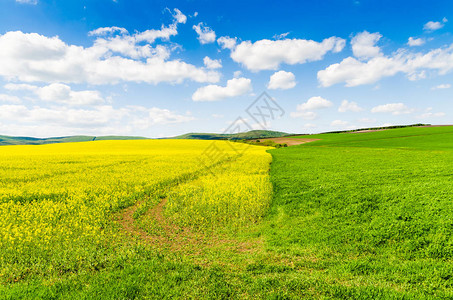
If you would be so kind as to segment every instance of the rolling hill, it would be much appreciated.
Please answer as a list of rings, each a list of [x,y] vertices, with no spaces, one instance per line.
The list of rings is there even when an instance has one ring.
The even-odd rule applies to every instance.
[[[0,145],[36,145],[56,143],[78,142],[82,142],[98,140],[126,140],[147,139],[143,137],[123,136],[98,136],[100,137],[92,136],[76,136],[56,137],[44,138],[24,137],[6,136],[0,135]]]
[[[270,138],[287,136],[292,134],[283,132],[266,130],[253,130],[251,131],[234,134],[227,134],[205,133],[188,133],[180,136],[172,137],[172,139],[190,139],[211,140],[228,140],[247,139]]]

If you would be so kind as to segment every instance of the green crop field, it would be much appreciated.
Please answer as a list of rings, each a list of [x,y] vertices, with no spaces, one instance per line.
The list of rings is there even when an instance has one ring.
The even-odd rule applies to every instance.
[[[248,213],[256,207],[267,207],[264,215],[248,219],[243,213],[239,222],[230,222],[235,215],[224,200],[222,210],[211,202],[235,191],[235,178],[242,172],[247,176],[241,179],[244,185],[253,180],[265,187],[265,174],[252,163],[255,156],[260,157],[261,165],[266,166],[266,157],[257,146],[241,164],[219,165],[215,167],[222,180],[202,175],[191,161],[183,161],[196,172],[180,182],[171,181],[171,185],[159,186],[150,201],[133,203],[132,197],[124,206],[120,195],[115,201],[122,204],[105,210],[103,223],[106,233],[88,248],[98,252],[88,253],[78,244],[66,241],[76,252],[37,259],[26,255],[7,254],[16,261],[8,261],[8,268],[18,275],[1,274],[0,298],[5,299],[108,299],[161,298],[258,299],[453,299],[453,126],[447,127],[418,127],[359,133],[343,133],[310,135],[321,140],[297,146],[267,150],[271,154],[270,179],[273,187],[271,203],[262,206],[256,201],[250,209],[240,201],[250,201],[235,192],[230,194],[240,203],[232,207]],[[137,160],[130,154],[123,157],[109,154],[117,169],[159,162],[147,161],[146,153],[141,152]],[[201,212],[197,220],[203,220],[203,206],[212,213],[208,229],[191,226],[191,218]],[[137,195],[144,195],[139,189],[148,185],[142,175],[138,187],[125,181]],[[72,155],[71,160],[89,166],[90,160]],[[122,233],[127,226],[135,226],[135,237]],[[86,174],[78,175],[71,164],[65,163],[66,168],[76,175],[85,178]],[[164,219],[177,221],[184,218],[178,227]],[[178,200],[176,209],[170,209],[172,199]],[[191,214],[184,213],[183,204],[191,208]],[[193,141],[192,147],[200,150],[199,141]],[[122,182],[126,179],[117,177],[108,180]],[[224,183],[219,195],[213,192]],[[92,202],[80,202],[89,209]],[[42,173],[42,181],[52,175]],[[166,197],[171,202],[157,204]],[[35,260],[41,266],[28,265]],[[196,205],[192,207],[190,201],[192,196]],[[95,156],[98,165],[102,156]],[[22,169],[9,167],[17,173]],[[207,201],[202,203],[196,201],[203,198]],[[13,177],[8,181],[17,184]],[[55,165],[49,159],[46,164]]]
[[[449,298],[453,296],[453,127],[434,127],[430,128],[407,128],[365,133],[324,134],[313,136],[322,140],[296,147],[285,149],[272,150],[273,159],[271,175],[274,185],[274,201],[266,229],[267,245],[273,251],[287,254],[300,261],[306,273],[309,269],[311,274],[301,280],[309,280],[308,290],[314,291],[312,296],[368,298]]]

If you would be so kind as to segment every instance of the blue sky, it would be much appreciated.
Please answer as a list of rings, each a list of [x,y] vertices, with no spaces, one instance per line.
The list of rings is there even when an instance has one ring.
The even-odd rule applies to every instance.
[[[245,109],[265,90],[285,111],[283,116],[267,124],[269,129],[298,133],[312,133],[344,129],[411,123],[452,124],[453,45],[452,28],[453,1],[382,1],[374,0],[281,1],[270,3],[259,1],[198,1],[78,0],[74,1],[22,0],[1,0],[0,5],[0,134],[44,137],[81,134],[96,135],[140,135],[150,137],[171,136],[188,132],[223,132],[239,115],[254,128],[258,128],[246,114]]]

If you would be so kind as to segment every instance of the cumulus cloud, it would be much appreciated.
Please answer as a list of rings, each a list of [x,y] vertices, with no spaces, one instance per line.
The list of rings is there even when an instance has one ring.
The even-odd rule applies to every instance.
[[[339,108],[338,109],[339,112],[345,112],[349,111],[354,112],[359,112],[363,110],[356,102],[345,100],[343,100]]]
[[[101,51],[120,54],[134,59],[145,58],[156,56],[166,59],[170,55],[169,50],[161,45],[157,46],[154,48],[150,46],[158,39],[165,41],[169,41],[170,38],[178,34],[177,27],[178,21],[176,18],[173,24],[166,26],[162,25],[160,30],[152,29],[130,35],[126,29],[114,26],[115,27],[103,27],[89,32],[89,36],[99,36],[95,41],[94,46]],[[141,44],[145,41],[145,45]]]
[[[434,31],[442,28],[448,20],[444,17],[441,22],[430,21],[425,24],[424,25],[423,29],[426,31]]]
[[[129,134],[141,130],[146,130],[152,128],[152,126],[186,122],[195,120],[190,114],[183,115],[164,109],[154,107],[148,108],[141,106],[129,106],[120,108],[116,108],[106,105],[97,106],[89,109],[78,109],[61,106],[48,108],[37,106],[30,108],[24,105],[0,105],[0,119],[8,121],[8,126],[2,126],[0,123],[0,130],[5,134],[16,135],[39,136],[43,137],[47,136],[85,134],[97,135],[108,134]]]
[[[292,118],[301,117],[307,120],[311,120],[316,118],[317,114],[311,110],[316,110],[328,108],[332,106],[333,104],[332,102],[323,98],[319,96],[315,96],[317,97],[312,97],[304,103],[297,105],[296,110],[295,112],[291,112],[290,115]]]
[[[221,46],[222,49],[229,49],[231,50],[235,48],[237,42],[237,38],[232,38],[227,36],[223,36],[217,39],[217,43]]]
[[[205,44],[212,43],[216,41],[216,35],[214,31],[209,27],[203,24],[201,21],[198,25],[194,25],[193,28],[196,32],[198,35],[198,39],[201,44]]]
[[[383,55],[379,47],[375,45],[379,40],[383,36],[378,33],[371,33],[364,31],[353,37],[351,43],[354,56],[360,59],[367,59]]]
[[[410,46],[420,46],[424,44],[425,44],[425,40],[422,38],[417,38],[409,37],[407,45],[408,44]]]
[[[149,45],[136,45],[133,41],[153,39],[142,32],[132,36],[126,35],[114,37],[106,42],[97,39],[92,47],[85,48],[81,46],[69,45],[65,43],[57,37],[48,37],[34,33],[24,33],[19,31],[0,34],[0,76],[10,80],[19,80],[25,82],[49,82],[103,84],[113,84],[121,82],[143,82],[156,84],[162,82],[180,83],[184,80],[192,80],[198,82],[217,82],[220,76],[218,72],[206,70],[184,62],[180,60],[168,60],[169,52],[164,46],[160,45],[154,48]],[[146,59],[136,59],[141,56]]]
[[[390,113],[394,115],[408,114],[413,112],[414,110],[407,107],[405,104],[401,103],[390,103],[388,104],[380,105],[372,108],[371,112],[374,113]]]
[[[42,87],[26,84],[9,84],[5,85],[6,89],[15,91],[20,90],[32,91],[43,101],[56,103],[63,104],[71,106],[77,106],[96,105],[104,103],[105,99],[101,95],[99,91],[92,90],[78,91],[73,91],[70,86],[64,84],[58,83],[54,83],[49,85]]]
[[[203,61],[205,66],[209,69],[217,69],[222,67],[221,60],[219,59],[212,59],[207,56],[203,58]]]
[[[173,14],[168,8],[168,10],[173,16],[174,22],[168,26],[162,25],[160,30],[152,29],[137,33],[129,36],[128,31],[124,28],[115,26],[109,27],[104,27],[93,30],[88,33],[91,36],[100,36],[113,35],[115,32],[123,36],[111,37],[107,39],[103,39],[99,38],[96,42],[98,45],[102,45],[114,51],[128,55],[133,52],[128,48],[138,48],[137,44],[141,42],[154,43],[156,39],[161,39],[167,41],[173,36],[177,35],[177,23],[186,23],[187,18],[179,9],[175,8]],[[141,46],[141,51],[149,55],[143,55],[143,57],[148,57],[151,52],[149,45]]]
[[[85,47],[67,44],[58,37],[47,37],[36,33],[8,32],[0,36],[0,75],[9,80],[18,80],[28,82],[49,82],[103,84],[114,84],[124,81],[143,82],[156,84],[162,82],[180,83],[185,80],[192,80],[198,82],[217,82],[220,77],[220,73],[193,66],[180,60],[169,60],[172,48],[163,45],[151,46],[158,39],[168,41],[171,36],[177,35],[177,24],[186,22],[187,17],[178,8],[172,11],[174,22],[167,26],[162,25],[161,29],[152,29],[130,35],[125,28],[117,27],[103,27],[90,31],[89,35],[96,37],[92,47]]]
[[[430,88],[433,90],[440,89],[447,89],[451,88],[451,84],[441,84],[439,85],[438,85],[434,87]]]
[[[339,63],[332,64],[325,69],[318,72],[317,76],[319,81],[322,86],[327,87],[338,83],[345,82],[345,85],[349,87],[374,83],[385,77],[393,76],[398,73],[405,73],[410,80],[415,80],[426,77],[426,70],[432,70],[436,71],[441,75],[445,74],[453,69],[453,44],[448,47],[444,47],[432,50],[426,53],[412,53],[405,50],[401,49],[389,56],[381,56],[375,57],[365,62],[360,61],[352,57],[345,58]]]
[[[328,108],[332,106],[333,104],[332,102],[319,96],[315,96],[317,97],[311,97],[307,102],[300,104],[297,106],[297,110],[303,111],[321,109]]]
[[[227,85],[224,87],[217,85],[210,85],[197,89],[192,96],[192,101],[215,101],[220,100],[226,98],[234,97],[246,94],[252,90],[251,80],[246,78],[240,77],[242,78],[234,78],[227,81]]]
[[[248,69],[253,71],[268,70],[275,70],[283,63],[291,65],[305,63],[311,61],[321,60],[327,52],[339,52],[345,47],[345,40],[337,37],[331,37],[320,42],[316,42],[312,40],[296,39],[272,40],[265,39],[254,42],[248,41],[243,41],[234,48],[231,53],[231,58],[235,61],[242,64]]]
[[[185,16],[179,9],[176,8],[175,7],[173,16],[176,22],[179,23],[185,24],[187,20],[186,14]]]
[[[72,106],[89,105],[102,104],[104,100],[101,95],[98,91],[72,91],[70,87],[64,84],[55,83],[44,87],[40,88],[36,91],[37,94],[42,100],[47,101],[67,104]]]
[[[282,71],[278,71],[271,75],[270,78],[268,85],[267,84],[268,89],[290,89],[295,87],[296,86],[295,75],[291,72]]]

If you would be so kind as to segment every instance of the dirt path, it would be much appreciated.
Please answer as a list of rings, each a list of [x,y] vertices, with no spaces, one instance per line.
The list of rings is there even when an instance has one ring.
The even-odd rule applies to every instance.
[[[133,216],[138,207],[143,204],[143,201],[138,202],[134,205],[122,211],[117,220],[126,234],[134,238],[140,243],[144,243],[160,251],[168,251],[172,253],[177,253],[198,258],[197,260],[203,264],[210,264],[212,260],[207,260],[207,257],[212,257],[213,252],[218,252],[219,255],[223,255],[227,252],[237,253],[254,253],[261,249],[263,244],[261,239],[247,240],[248,241],[234,239],[225,235],[211,232],[207,233],[195,231],[190,228],[180,227],[173,223],[164,216],[164,209],[168,199],[164,199],[140,217],[145,219],[147,223],[152,224],[153,230],[149,232],[138,225]],[[210,253],[209,256],[204,254]]]
[[[134,205],[124,209],[118,219],[119,224],[121,225],[124,231],[132,236],[144,241],[150,243],[156,244],[164,241],[164,237],[156,235],[151,235],[141,228],[134,223],[134,214],[143,201],[139,201]],[[152,214],[156,221],[164,227],[163,208],[167,200],[163,199],[160,203],[153,208],[149,213]]]

